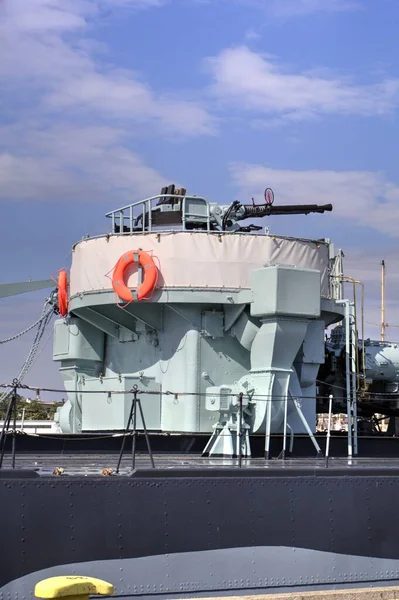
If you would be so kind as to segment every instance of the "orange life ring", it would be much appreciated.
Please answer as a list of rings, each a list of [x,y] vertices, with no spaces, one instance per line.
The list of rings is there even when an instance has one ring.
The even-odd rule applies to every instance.
[[[64,269],[59,272],[57,288],[58,288],[58,308],[60,316],[66,316],[68,312],[68,284],[67,273]]]
[[[123,301],[128,302],[135,300],[140,300],[146,297],[154,288],[156,284],[158,275],[158,270],[152,257],[147,253],[141,250],[134,250],[127,252],[121,256],[116,265],[114,271],[112,281],[113,288],[116,293]],[[125,268],[134,263],[140,264],[144,272],[144,280],[133,293],[126,285],[124,281]]]

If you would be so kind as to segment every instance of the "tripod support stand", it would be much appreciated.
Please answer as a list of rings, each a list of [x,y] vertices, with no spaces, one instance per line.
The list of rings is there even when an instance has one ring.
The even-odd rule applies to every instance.
[[[132,389],[133,396],[129,415],[123,438],[117,466],[116,473],[119,473],[121,463],[123,455],[127,435],[131,432],[132,438],[132,469],[134,472],[136,461],[136,448],[137,426],[137,406],[140,413],[144,434],[152,468],[155,468],[153,456],[150,444],[148,433],[145,422],[144,414],[140,400],[138,388],[136,384]]]

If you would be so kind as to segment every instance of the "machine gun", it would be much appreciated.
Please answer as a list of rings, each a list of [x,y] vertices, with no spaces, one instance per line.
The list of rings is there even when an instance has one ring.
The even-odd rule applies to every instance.
[[[320,205],[313,204],[295,205],[286,205],[274,206],[265,204],[267,205],[243,205],[247,217],[261,217],[273,215],[291,215],[298,214],[323,213],[326,211],[332,211],[332,204]]]
[[[313,204],[273,206],[274,196],[272,191],[269,187],[265,191],[265,203],[257,205],[253,200],[253,205],[243,205],[238,201],[234,201],[230,206],[222,206],[219,211],[213,204],[212,215],[219,221],[219,225],[223,231],[233,229],[242,231],[259,230],[261,227],[253,225],[246,227],[239,227],[236,222],[251,218],[261,218],[274,215],[293,215],[329,212],[333,210],[332,204],[321,205]]]

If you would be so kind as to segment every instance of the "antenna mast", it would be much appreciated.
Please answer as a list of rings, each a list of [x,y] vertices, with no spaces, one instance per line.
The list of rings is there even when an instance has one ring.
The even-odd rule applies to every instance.
[[[386,323],[385,322],[385,262],[383,259],[381,262],[381,341],[384,342],[385,340]]]

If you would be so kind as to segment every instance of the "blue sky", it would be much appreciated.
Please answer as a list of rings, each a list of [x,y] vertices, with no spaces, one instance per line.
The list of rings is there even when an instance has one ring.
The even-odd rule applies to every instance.
[[[397,31],[399,4],[393,0],[0,0],[0,196],[2,215],[0,279],[5,282],[47,278],[69,264],[71,245],[85,235],[109,231],[105,212],[148,194],[157,193],[161,186],[174,182],[219,203],[260,198],[265,187],[273,187],[277,203],[333,203],[335,212],[318,216],[270,219],[268,223],[276,234],[331,238],[346,253],[346,272],[365,280],[369,323],[379,321],[379,263],[382,257],[387,261],[389,323],[399,324],[396,295],[399,290],[399,271],[397,264],[399,208],[398,141],[399,71]],[[1,301],[1,338],[23,328],[37,318],[45,294],[41,292]],[[30,338],[0,347],[0,380],[12,379],[29,348]],[[51,364],[51,338],[27,381],[40,385],[60,383],[56,365]],[[378,328],[369,325],[368,335],[378,335]]]

